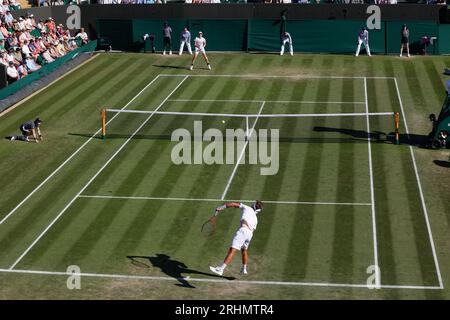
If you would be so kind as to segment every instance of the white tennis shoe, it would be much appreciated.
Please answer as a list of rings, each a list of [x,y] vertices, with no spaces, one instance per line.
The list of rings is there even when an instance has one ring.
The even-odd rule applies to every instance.
[[[214,273],[221,276],[223,275],[223,271],[224,271],[222,268],[218,267],[214,267],[210,266],[210,270]]]
[[[241,275],[247,275],[248,273],[247,269],[243,266],[242,265],[240,272]]]

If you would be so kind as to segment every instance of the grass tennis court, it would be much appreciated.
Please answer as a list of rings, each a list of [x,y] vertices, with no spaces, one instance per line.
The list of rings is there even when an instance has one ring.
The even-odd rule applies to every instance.
[[[358,57],[319,55],[280,56],[265,54],[213,54],[210,59],[214,70],[187,70],[189,57],[166,57],[137,54],[101,54],[0,118],[0,133],[5,136],[15,133],[20,123],[38,116],[45,120],[42,129],[45,139],[43,144],[3,141],[0,146],[2,183],[0,197],[0,298],[210,298],[214,299],[257,298],[288,299],[315,298],[448,298],[449,227],[450,197],[446,191],[450,175],[449,168],[442,164],[448,159],[448,151],[420,149],[412,143],[429,132],[428,114],[439,110],[444,96],[444,77],[441,72],[450,62],[448,57],[420,57],[409,59],[390,57]],[[255,129],[276,128],[280,130],[279,167],[276,175],[259,175],[261,165],[207,164],[176,165],[171,162],[171,133],[178,128],[192,129],[193,120],[202,120],[205,128],[245,128],[245,121],[239,118],[188,116],[155,114],[151,111],[232,114],[262,114],[253,124]],[[208,267],[221,262],[239,223],[239,212],[229,209],[219,216],[217,233],[209,239],[201,235],[200,226],[224,200],[252,201],[257,198],[266,203],[250,246],[249,276],[239,276],[240,257],[236,257],[222,278],[211,274]],[[106,140],[100,137],[100,112],[102,108],[149,111],[145,113],[121,113],[108,115]],[[78,265],[83,273],[81,290],[68,290],[66,269],[71,265]],[[401,145],[396,145],[393,139],[394,125],[393,116],[366,116],[378,112],[400,112]],[[368,267],[378,264],[381,289],[367,289]],[[337,114],[332,117],[268,118],[263,115],[292,114]],[[344,113],[364,113],[358,117],[338,116]]]

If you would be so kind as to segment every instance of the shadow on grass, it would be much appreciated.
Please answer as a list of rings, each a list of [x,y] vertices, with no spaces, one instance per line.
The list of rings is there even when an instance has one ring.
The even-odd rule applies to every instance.
[[[280,135],[279,142],[298,143],[367,143],[368,132],[364,130],[359,130],[342,128],[326,127],[315,126],[311,132],[305,132],[304,136],[299,135],[287,136]],[[400,134],[400,144],[415,146],[426,148],[428,140],[428,136],[424,135],[409,134],[409,136],[405,134]],[[371,131],[371,142],[376,143],[382,143],[395,144],[395,137],[394,132]],[[158,135],[144,134],[135,134],[132,139],[158,140],[163,141],[172,141],[171,135],[165,134]],[[107,134],[106,139],[127,139],[131,137],[131,134]],[[342,135],[339,137],[332,137],[320,136],[314,137],[314,132],[327,133],[338,133]],[[82,137],[91,138],[93,134],[79,133],[68,133],[69,135]],[[103,139],[100,135],[97,135],[93,138],[101,140]],[[191,141],[195,141],[195,137],[191,135]],[[236,138],[238,141],[243,139]]]
[[[450,161],[435,160],[432,162],[438,166],[448,168],[450,168]]]
[[[178,286],[189,288],[196,288],[188,282],[188,277],[181,275],[184,274],[197,274],[212,277],[230,280],[235,280],[235,277],[226,277],[200,271],[190,269],[182,262],[175,260],[171,259],[171,257],[165,254],[158,253],[154,256],[127,256],[133,265],[143,268],[148,268],[155,267],[160,269],[164,273],[168,276],[173,278],[179,281]]]
[[[189,66],[186,67],[182,66],[166,65],[160,65],[154,64],[151,66],[155,67],[167,69],[174,69],[185,70],[189,70]]]
[[[367,141],[368,132],[364,130],[360,130],[340,128],[326,127],[314,127],[314,131],[321,132],[325,132],[340,133],[347,136],[351,136],[350,143],[352,139],[356,139],[358,141]],[[428,135],[406,134],[400,134],[399,138],[400,144],[423,147],[424,148],[426,147],[428,140]],[[377,143],[388,143],[395,144],[395,136],[394,132],[390,132],[372,131],[370,134],[372,140],[370,141]]]

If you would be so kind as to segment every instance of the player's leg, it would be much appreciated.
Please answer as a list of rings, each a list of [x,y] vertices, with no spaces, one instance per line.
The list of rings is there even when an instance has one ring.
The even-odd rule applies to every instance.
[[[194,63],[197,58],[198,54],[198,51],[196,50],[192,59],[190,69],[191,71],[193,68]]]
[[[248,260],[248,250],[243,248],[241,250],[242,261],[242,265],[240,273],[243,275],[247,275],[248,274],[247,270]]]
[[[187,48],[190,55],[192,55],[192,52],[191,45],[188,41],[188,43],[186,43]]]
[[[223,263],[219,266],[215,267],[210,266],[210,270],[215,273],[219,275],[222,275],[225,269],[232,261],[236,252],[238,249],[231,247],[230,247],[225,258]]]
[[[367,53],[368,56],[371,56],[369,45],[368,40],[366,43],[365,41],[365,46]]]
[[[202,54],[205,60],[205,62],[206,62],[209,69],[210,71],[211,69],[210,63],[205,51],[202,51]]]
[[[361,40],[358,40],[357,50],[356,51],[355,56],[359,56],[359,54],[362,42]]]
[[[284,53],[284,48],[285,42],[283,41],[281,45],[280,54],[281,55],[285,54]]]
[[[247,268],[249,258],[248,253],[248,248],[253,235],[253,233],[248,230],[245,230],[246,239],[245,240],[241,248],[242,264],[240,272],[241,275],[248,275]]]
[[[215,273],[219,275],[222,275],[226,267],[231,263],[234,256],[236,252],[237,251],[244,247],[245,242],[247,241],[248,237],[244,229],[240,228],[236,233],[232,241],[231,245],[229,249],[222,265],[215,267],[210,266],[210,270]]]
[[[409,43],[406,43],[407,56],[410,57],[409,47]]]
[[[172,55],[172,40],[170,36],[168,40],[169,50],[169,55]]]
[[[183,39],[180,44],[179,55],[183,55],[182,54],[184,47],[185,42]]]
[[[400,52],[400,57],[402,57],[403,47],[404,45],[402,41]]]
[[[290,55],[293,56],[293,47],[292,42],[289,42],[289,45]]]

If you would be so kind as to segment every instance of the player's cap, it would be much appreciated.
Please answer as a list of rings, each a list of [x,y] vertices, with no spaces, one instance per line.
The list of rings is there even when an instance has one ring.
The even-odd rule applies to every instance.
[[[203,32],[201,31],[199,31],[198,34],[203,34]]]
[[[39,118],[36,118],[34,122],[36,123],[34,124],[41,124],[42,122],[43,121]]]

